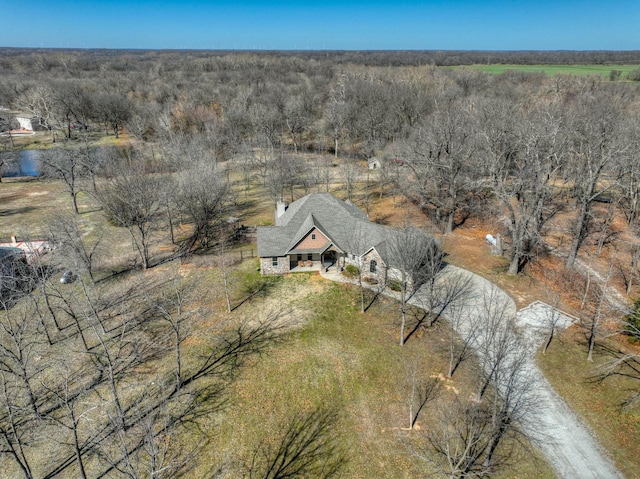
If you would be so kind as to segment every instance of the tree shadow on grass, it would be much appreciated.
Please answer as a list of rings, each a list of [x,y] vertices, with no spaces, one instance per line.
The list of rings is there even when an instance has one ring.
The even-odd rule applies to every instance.
[[[6,217],[16,215],[29,213],[36,210],[36,207],[27,206],[25,207],[17,208],[0,210],[0,217]]]

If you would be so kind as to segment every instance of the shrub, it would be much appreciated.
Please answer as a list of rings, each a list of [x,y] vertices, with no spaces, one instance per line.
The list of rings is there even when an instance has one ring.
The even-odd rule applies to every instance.
[[[378,284],[378,280],[376,278],[372,277],[368,277],[364,278],[364,281],[369,284],[373,285],[377,285]]]
[[[360,273],[360,269],[355,266],[350,264],[345,267],[345,271],[343,273],[344,276],[351,278],[357,277]]]
[[[628,315],[623,318],[624,324],[622,331],[625,335],[629,336],[629,341],[635,344],[640,342],[640,298],[635,300],[635,301],[631,311]]]
[[[389,280],[387,284],[389,288],[393,291],[394,291],[398,292],[402,290],[402,284],[400,281],[396,280]]]
[[[635,69],[629,72],[628,75],[628,79],[631,81],[640,81],[640,67],[639,69]]]

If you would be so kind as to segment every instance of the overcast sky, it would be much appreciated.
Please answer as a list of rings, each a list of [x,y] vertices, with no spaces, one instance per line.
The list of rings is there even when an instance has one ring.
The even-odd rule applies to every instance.
[[[556,50],[640,50],[640,0],[514,0],[348,1],[285,1],[123,0],[82,1],[22,0],[0,0],[0,46],[18,47],[192,49],[367,49]]]

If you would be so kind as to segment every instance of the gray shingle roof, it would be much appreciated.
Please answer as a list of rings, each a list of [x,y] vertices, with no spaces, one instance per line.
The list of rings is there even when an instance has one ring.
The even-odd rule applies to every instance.
[[[362,255],[374,246],[384,261],[388,264],[386,240],[392,236],[394,229],[370,222],[364,212],[350,202],[341,201],[329,193],[316,193],[307,195],[291,204],[282,216],[276,219],[276,226],[257,228],[258,253],[259,257],[284,256],[290,253],[295,246],[315,227],[322,231],[337,248],[345,252]]]

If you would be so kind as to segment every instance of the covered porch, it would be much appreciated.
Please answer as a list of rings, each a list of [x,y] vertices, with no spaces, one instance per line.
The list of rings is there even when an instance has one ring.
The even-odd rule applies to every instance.
[[[341,261],[343,255],[336,247],[332,246],[322,251],[316,250],[294,250],[289,253],[290,267],[290,272],[298,272],[327,271],[333,268],[339,268],[339,264],[342,264],[344,260]]]

